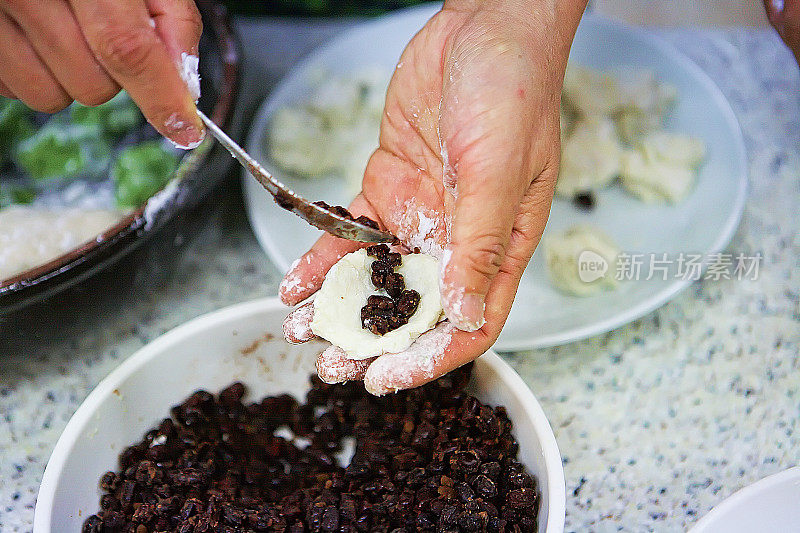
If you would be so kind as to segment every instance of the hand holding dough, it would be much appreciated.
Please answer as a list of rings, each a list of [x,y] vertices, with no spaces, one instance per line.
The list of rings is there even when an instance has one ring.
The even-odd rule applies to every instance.
[[[362,191],[347,208],[355,215],[367,215],[393,234],[409,249],[417,248],[440,259],[439,292],[448,320],[422,335],[401,353],[380,355],[365,372],[366,389],[379,393],[419,386],[477,358],[495,342],[508,316],[518,284],[545,226],[558,166],[558,96],[571,40],[583,9],[548,5],[549,14],[541,20],[558,21],[559,32],[532,31],[528,9],[514,2],[497,3],[450,1],[412,39],[399,60],[386,95],[378,149],[371,156],[363,176]],[[362,246],[358,244],[326,234],[292,267],[282,282],[279,293],[285,304],[298,304],[321,288],[326,273],[340,258]]]

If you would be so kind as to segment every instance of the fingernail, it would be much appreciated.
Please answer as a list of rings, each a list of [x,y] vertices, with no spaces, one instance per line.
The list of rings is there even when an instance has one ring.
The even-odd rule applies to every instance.
[[[309,304],[292,311],[283,322],[283,331],[285,340],[291,344],[300,344],[308,341],[315,337],[310,324],[313,320],[314,309],[313,305]]]
[[[190,118],[180,117],[178,113],[174,113],[165,120],[163,127],[165,135],[177,148],[188,150],[198,147],[205,137],[205,129],[199,119],[195,117]]]
[[[374,396],[379,397],[387,395],[387,394],[397,392],[398,389],[386,388],[385,383],[375,380],[369,380],[365,378],[364,382],[365,390],[370,394]]]
[[[348,358],[346,353],[338,347],[334,346],[330,346],[317,357],[316,366],[318,376],[322,381],[329,384],[333,384],[362,379],[370,366],[374,359],[362,360],[352,360]]]
[[[445,306],[445,311],[448,318],[458,329],[470,332],[480,329],[485,323],[485,300],[484,296],[477,294],[456,294]]]

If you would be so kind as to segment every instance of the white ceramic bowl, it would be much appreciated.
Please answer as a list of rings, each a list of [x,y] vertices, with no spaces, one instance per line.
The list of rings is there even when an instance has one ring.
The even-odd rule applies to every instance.
[[[715,507],[691,529],[689,533],[742,533],[765,532],[785,532],[800,531],[800,467],[795,467],[767,477],[739,490]]]
[[[276,298],[270,298],[233,306],[198,318],[169,332],[138,351],[98,385],[73,416],[56,445],[45,471],[36,506],[34,533],[79,531],[85,518],[98,510],[99,492],[97,482],[105,471],[116,468],[118,455],[124,447],[140,440],[145,432],[169,413],[169,408],[200,388],[215,392],[237,379],[248,386],[250,399],[286,392],[302,398],[308,387],[308,377],[314,370],[314,359],[323,344],[316,342],[298,346],[290,346],[283,340],[281,326],[287,310]],[[471,392],[485,403],[505,406],[514,425],[514,433],[520,444],[520,459],[538,479],[542,498],[538,531],[549,533],[563,532],[565,516],[565,481],[560,456],[553,433],[538,402],[520,377],[496,354],[488,352],[476,363]]]

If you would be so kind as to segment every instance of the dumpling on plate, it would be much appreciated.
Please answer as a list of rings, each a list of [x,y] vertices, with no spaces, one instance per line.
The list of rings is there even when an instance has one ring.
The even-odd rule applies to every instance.
[[[620,174],[620,160],[623,149],[617,136],[613,122],[607,119],[583,119],[575,125],[573,130],[562,143],[561,167],[556,186],[556,193],[560,196],[570,199],[579,193],[605,187]]]
[[[705,143],[701,140],[687,135],[659,131],[650,134],[637,143],[637,147],[648,160],[656,160],[673,164],[694,167],[699,166],[704,160],[706,153]]]
[[[674,103],[677,97],[677,89],[673,86],[660,81],[652,70],[628,70],[620,74],[620,107],[617,111],[616,116],[619,134],[622,140],[630,145],[635,144],[638,140],[652,132],[661,130],[667,113]]]
[[[389,74],[381,69],[370,69],[338,78],[323,70],[313,73],[310,82],[313,92],[295,105],[285,107],[275,112],[268,133],[268,146],[271,159],[284,170],[296,175],[313,179],[334,176],[344,178],[348,195],[353,197],[360,191],[364,170],[370,155],[377,148],[382,114]]]
[[[627,151],[623,154],[620,174],[623,187],[645,202],[662,202],[677,203],[685,199],[692,189],[697,177],[697,167],[705,158],[705,146],[702,141],[688,136],[659,132],[646,136],[634,150]]]
[[[570,65],[566,70],[562,93],[562,102],[565,107],[577,115],[586,116],[611,115],[620,107],[619,90],[618,80],[613,75],[579,66]]]
[[[324,117],[306,108],[300,107],[287,107],[277,111],[272,120],[269,143],[270,155],[274,162],[286,170],[306,176],[318,176],[329,172],[337,166],[339,155],[338,150],[332,150],[331,145],[336,144],[336,140],[330,132]]]
[[[617,259],[621,251],[612,239],[596,226],[579,225],[570,228],[561,234],[546,236],[545,241],[545,252],[548,276],[555,287],[564,293],[576,296],[590,296],[604,290],[611,290],[617,288],[616,271]]]

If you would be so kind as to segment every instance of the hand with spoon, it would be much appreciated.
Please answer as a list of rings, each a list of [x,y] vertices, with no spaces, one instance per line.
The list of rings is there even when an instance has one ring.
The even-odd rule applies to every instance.
[[[478,357],[495,342],[508,315],[521,275],[538,243],[547,220],[559,163],[559,109],[561,85],[569,49],[585,2],[494,1],[450,0],[411,41],[399,61],[388,90],[378,149],[371,157],[365,173],[362,191],[349,208],[354,215],[367,215],[397,236],[405,246],[438,256],[442,267],[440,289],[447,320],[422,336],[405,352],[384,355],[370,361],[350,361],[334,346],[319,356],[317,367],[321,377],[330,382],[363,378],[368,391],[379,394],[423,384]],[[344,255],[363,245],[325,234],[285,277],[279,294],[285,303],[295,305],[318,291],[328,269]],[[304,305],[287,318],[289,337],[294,343],[310,340],[311,307]]]
[[[190,70],[196,65],[202,22],[194,0],[0,0],[0,95],[19,99],[35,110],[52,113],[64,108],[74,100],[86,105],[100,105],[124,88],[156,129],[181,147],[194,148],[204,137],[204,126],[195,112],[195,101],[199,95],[190,91],[181,75],[188,65]]]

